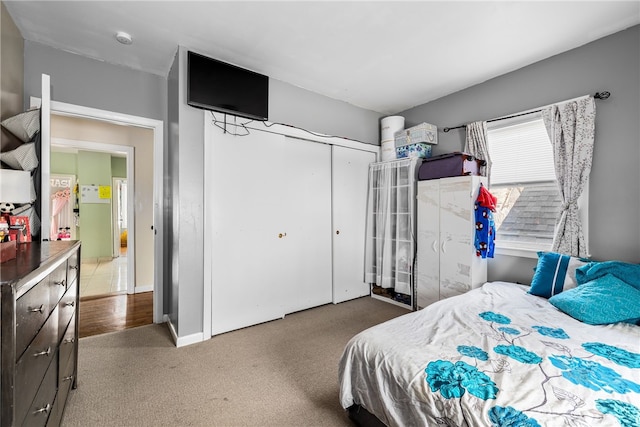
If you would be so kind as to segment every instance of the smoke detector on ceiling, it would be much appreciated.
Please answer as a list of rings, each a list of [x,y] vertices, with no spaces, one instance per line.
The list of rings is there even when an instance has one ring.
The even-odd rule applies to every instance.
[[[131,45],[133,42],[132,38],[127,32],[118,31],[115,36],[116,40],[122,44],[127,45]]]

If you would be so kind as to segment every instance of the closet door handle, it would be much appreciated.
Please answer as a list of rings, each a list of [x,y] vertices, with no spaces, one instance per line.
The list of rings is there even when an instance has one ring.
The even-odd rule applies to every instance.
[[[438,241],[436,240],[434,240],[432,244],[432,248],[433,252],[437,253],[438,251]]]
[[[279,233],[278,236],[278,238],[281,238],[286,237],[287,234],[285,233]]]
[[[441,247],[442,248],[442,252],[445,253],[446,253],[446,240],[443,240]]]

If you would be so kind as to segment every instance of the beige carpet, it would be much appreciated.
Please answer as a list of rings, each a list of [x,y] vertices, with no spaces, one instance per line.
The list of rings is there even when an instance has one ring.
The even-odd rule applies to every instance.
[[[409,312],[405,309],[366,297],[336,305],[331,304],[289,315],[282,319],[217,336],[205,342],[179,348],[174,347],[166,325],[151,325],[103,335],[84,338],[79,341],[78,389],[71,394],[62,424],[66,426],[353,426],[340,405],[337,366],[345,344],[352,336],[368,327]]]

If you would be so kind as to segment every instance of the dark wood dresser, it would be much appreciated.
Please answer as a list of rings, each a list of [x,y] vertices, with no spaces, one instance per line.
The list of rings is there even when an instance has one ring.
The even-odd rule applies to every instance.
[[[0,426],[59,426],[70,389],[77,387],[78,313],[80,274],[80,241],[53,241],[18,244],[17,258],[0,264],[1,349],[0,394]]]

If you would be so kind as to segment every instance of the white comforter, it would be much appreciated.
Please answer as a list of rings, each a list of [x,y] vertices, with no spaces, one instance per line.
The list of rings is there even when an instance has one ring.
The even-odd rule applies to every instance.
[[[463,295],[438,302],[420,311],[411,313],[370,328],[353,337],[346,347],[339,365],[340,393],[341,404],[345,408],[358,403],[389,426],[609,426],[640,426],[640,327],[629,324],[590,326],[565,315],[542,298],[527,294],[528,287],[504,282],[493,282]]]

